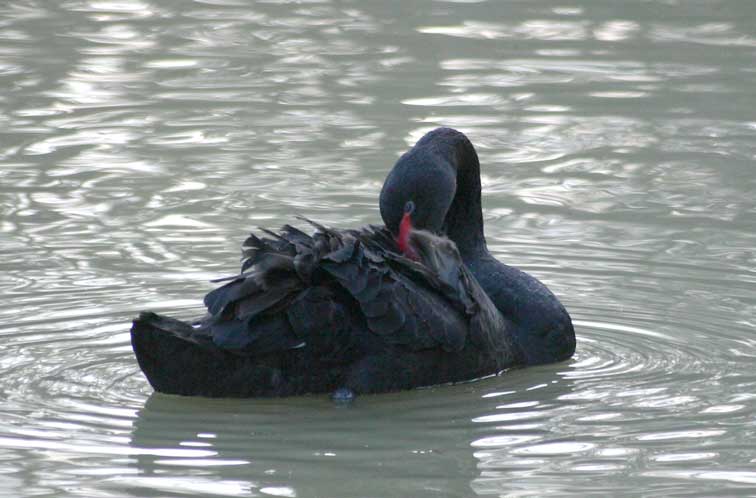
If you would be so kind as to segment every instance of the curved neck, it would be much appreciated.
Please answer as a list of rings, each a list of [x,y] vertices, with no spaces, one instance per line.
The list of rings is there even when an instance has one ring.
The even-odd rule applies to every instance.
[[[449,238],[456,243],[464,260],[488,252],[484,235],[481,196],[480,164],[477,154],[472,144],[465,135],[455,130],[447,128],[440,128],[428,134],[419,141],[416,147],[428,146],[437,154],[445,158],[456,171],[456,188],[454,197],[444,219],[444,230]]]

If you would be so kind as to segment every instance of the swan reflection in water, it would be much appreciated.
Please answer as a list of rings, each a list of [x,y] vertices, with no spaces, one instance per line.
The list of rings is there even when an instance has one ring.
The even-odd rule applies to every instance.
[[[534,474],[551,468],[511,454],[512,448],[564,439],[563,421],[558,415],[569,404],[558,399],[573,388],[572,382],[563,378],[562,371],[570,365],[547,365],[468,383],[366,397],[346,408],[337,408],[326,398],[315,396],[261,400],[191,398],[152,393],[135,419],[130,445],[134,448],[136,475],[129,477],[130,483],[141,491],[158,489],[178,493],[177,489],[208,490],[208,495],[249,496],[268,489],[290,492],[283,496],[398,496],[397,488],[407,496],[470,496],[473,489],[532,489],[534,479],[518,477],[518,473],[527,470]],[[501,473],[508,483],[505,487],[491,480],[491,472]],[[344,480],[347,471],[352,478]]]

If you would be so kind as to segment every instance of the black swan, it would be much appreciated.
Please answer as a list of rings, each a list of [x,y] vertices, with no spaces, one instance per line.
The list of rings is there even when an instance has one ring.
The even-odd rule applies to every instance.
[[[554,295],[534,277],[497,261],[488,253],[483,232],[479,160],[467,136],[448,127],[429,132],[400,158],[388,176],[380,195],[380,211],[386,227],[370,226],[354,230],[334,230],[305,219],[317,229],[312,236],[286,224],[278,234],[265,230],[266,237],[251,236],[244,242],[242,272],[205,297],[208,314],[190,324],[144,311],[133,323],[130,339],[139,364],[154,390],[171,394],[233,397],[282,396],[330,391],[336,399],[350,399],[358,394],[390,391],[471,379],[493,374],[512,366],[540,364],[568,359],[575,351],[575,335],[569,315]]]

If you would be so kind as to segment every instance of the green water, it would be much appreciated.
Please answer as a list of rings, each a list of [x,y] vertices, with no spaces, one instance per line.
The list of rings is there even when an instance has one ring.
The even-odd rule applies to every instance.
[[[232,496],[360,497],[577,496],[756,496],[756,114],[756,4],[744,1],[359,1],[128,0],[10,1],[0,4],[0,382],[0,497]],[[278,400],[206,400],[154,395],[130,353],[128,322],[142,308],[182,317],[198,314],[210,280],[237,269],[240,244],[253,227],[278,227],[300,214],[340,228],[378,222],[377,194],[394,160],[426,131],[442,124],[468,133],[482,160],[486,235],[496,256],[539,277],[564,301],[576,324],[579,350],[570,362],[522,370],[467,384],[361,398],[345,410],[318,396]]]

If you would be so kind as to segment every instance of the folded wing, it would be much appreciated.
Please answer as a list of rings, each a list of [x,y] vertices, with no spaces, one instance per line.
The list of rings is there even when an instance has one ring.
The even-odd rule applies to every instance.
[[[417,350],[436,348],[449,352],[461,351],[467,345],[498,350],[510,346],[506,337],[506,324],[462,262],[452,241],[430,235],[418,235],[414,242],[421,257],[419,263],[400,256],[389,231],[372,226],[361,230],[339,231],[309,222],[318,230],[311,236],[287,224],[279,233],[266,232],[266,237],[250,236],[244,243],[242,273],[204,297],[208,313],[202,324],[218,347],[243,354],[261,355],[289,349],[308,348],[319,357],[339,361],[367,348],[396,347]]]

